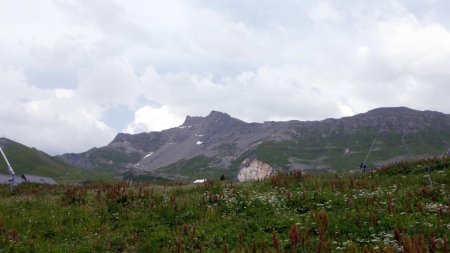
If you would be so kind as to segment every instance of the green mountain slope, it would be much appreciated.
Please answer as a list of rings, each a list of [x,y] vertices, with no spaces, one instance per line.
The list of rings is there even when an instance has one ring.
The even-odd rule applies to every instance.
[[[447,153],[450,141],[450,131],[445,131],[423,130],[413,133],[406,134],[394,133],[378,133],[371,131],[362,131],[352,134],[334,134],[327,137],[323,137],[319,135],[313,135],[309,137],[277,142],[273,141],[265,142],[261,144],[256,148],[244,154],[245,157],[252,156],[267,163],[283,167],[287,167],[303,169],[332,169],[338,171],[342,171],[352,169],[356,169],[360,164],[368,155],[367,164],[370,168],[379,167],[385,164],[395,162],[401,160],[412,160],[424,157],[440,156]],[[373,142],[374,144],[372,151],[368,154]]]
[[[88,181],[101,181],[111,179],[97,173],[73,167],[34,148],[30,148],[17,142],[4,138],[0,138],[0,144],[16,174],[19,175],[24,174],[28,174],[40,176],[50,177],[61,183]],[[4,174],[8,174],[6,162],[1,157],[0,162],[0,173]]]

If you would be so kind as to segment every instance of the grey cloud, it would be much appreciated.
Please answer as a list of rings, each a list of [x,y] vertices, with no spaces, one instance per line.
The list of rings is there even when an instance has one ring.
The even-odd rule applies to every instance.
[[[106,144],[113,135],[111,129],[98,120],[100,109],[94,105],[85,103],[82,99],[77,98],[71,89],[64,92],[60,90],[46,89],[40,89],[29,85],[26,81],[22,72],[18,70],[4,70],[0,69],[0,88],[4,95],[0,100],[0,115],[1,121],[0,128],[0,132],[2,136],[42,149],[52,154],[58,154],[64,152],[82,151],[98,144]]]
[[[175,124],[186,115],[206,115],[211,110],[220,110],[248,121],[300,119],[322,119],[366,111],[375,107],[404,105],[418,109],[432,109],[450,113],[450,104],[444,95],[450,92],[448,86],[450,58],[450,27],[447,13],[448,1],[366,1],[272,1],[178,0],[156,1],[86,1],[45,0],[32,11],[18,12],[24,1],[4,7],[15,15],[0,15],[0,85],[2,93],[0,112],[1,121],[0,132],[13,136],[22,136],[24,142],[52,152],[74,151],[105,143],[115,132],[125,129],[132,131],[154,129]],[[65,138],[72,133],[78,138],[71,147],[63,145]],[[47,138],[38,140],[30,134],[38,127]]]
[[[132,106],[141,93],[138,80],[134,70],[130,64],[119,59],[111,59],[98,62],[93,68],[80,73],[79,85],[77,90],[77,94],[90,101],[103,107],[125,105]]]

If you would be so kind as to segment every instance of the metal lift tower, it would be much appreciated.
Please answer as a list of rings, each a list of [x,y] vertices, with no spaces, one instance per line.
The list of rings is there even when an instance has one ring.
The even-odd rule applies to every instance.
[[[1,147],[0,146],[0,151],[7,165],[7,168],[9,173],[11,177],[9,180],[11,191],[15,183],[15,179],[16,175],[6,156]]]

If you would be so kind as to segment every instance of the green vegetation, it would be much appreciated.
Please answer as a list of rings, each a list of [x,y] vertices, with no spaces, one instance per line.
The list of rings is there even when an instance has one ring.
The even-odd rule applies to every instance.
[[[89,156],[89,161],[94,162],[101,161],[105,164],[110,164],[131,163],[135,163],[139,162],[142,156],[139,152],[133,152],[129,153],[122,150],[118,150],[111,148],[104,148],[100,149],[98,148],[92,150]]]
[[[154,181],[162,182],[163,181],[170,181],[169,179],[159,176],[143,172],[138,173],[131,171],[127,171],[121,175],[122,179],[127,181],[130,180],[139,182]]]
[[[58,182],[63,183],[74,182],[78,182],[82,179],[86,181],[94,181],[98,182],[107,181],[112,181],[111,177],[96,173],[97,172],[87,171],[72,167],[36,149],[27,147],[16,142],[10,141],[4,151],[8,159],[15,171],[17,175],[28,174],[50,177],[54,178]],[[2,157],[0,160],[0,168],[5,169],[0,172],[7,175],[6,164]]]
[[[194,157],[190,159],[184,159],[177,162],[171,165],[157,169],[156,172],[159,172],[160,174],[177,175],[182,177],[191,179],[200,178],[214,178],[218,179],[223,173],[227,174],[228,171],[223,169],[218,164],[218,160],[215,158],[202,155]]]
[[[346,131],[341,130],[329,135],[325,138],[319,133],[305,137],[297,137],[292,140],[284,141],[270,141],[260,144],[256,149],[246,152],[243,156],[247,157],[252,156],[264,162],[282,167],[297,163],[301,163],[305,167],[312,169],[321,168],[330,168],[340,172],[344,172],[357,168],[360,163],[366,156],[371,146],[374,139],[377,139],[368,161],[368,166],[372,168],[377,166],[377,162],[385,161],[392,158],[400,157],[403,159],[412,158],[420,156],[428,156],[441,155],[443,151],[448,149],[450,141],[450,137],[449,133],[432,132],[424,131],[406,135],[387,133],[381,134],[368,130],[364,130],[351,134],[341,134]]]
[[[0,252],[449,252],[450,224],[450,158],[400,163],[384,168],[380,172],[345,176],[320,174],[312,175],[296,172],[281,174],[263,181],[250,183],[212,182],[201,185],[192,185],[180,183],[137,184],[101,184],[80,186],[68,185],[55,186],[31,184],[19,185],[11,194],[7,186],[0,186]],[[198,158],[197,164],[208,162],[206,158]]]
[[[137,163],[142,159],[142,154],[138,152],[126,152],[123,150],[119,150],[107,147],[104,148],[95,148],[89,151],[88,158],[89,163],[93,165],[92,171],[96,174],[100,175],[104,178],[109,178],[110,180],[113,178],[124,178],[136,180],[148,180],[155,179],[155,176],[139,175],[135,175],[131,172],[124,174],[120,173],[121,165],[132,163],[131,164]],[[162,178],[158,177],[160,179]]]

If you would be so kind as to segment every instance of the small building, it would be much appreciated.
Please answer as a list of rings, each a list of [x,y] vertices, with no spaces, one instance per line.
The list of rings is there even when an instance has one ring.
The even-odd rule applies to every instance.
[[[194,184],[200,184],[208,182],[207,181],[207,179],[196,179],[198,180],[194,180],[193,183]]]
[[[52,178],[39,176],[24,174],[26,175],[21,176],[17,175],[15,178],[15,184],[18,184],[26,182],[36,183],[51,184],[53,185],[58,183]],[[11,177],[10,175],[0,174],[0,184],[9,184],[9,181]]]

